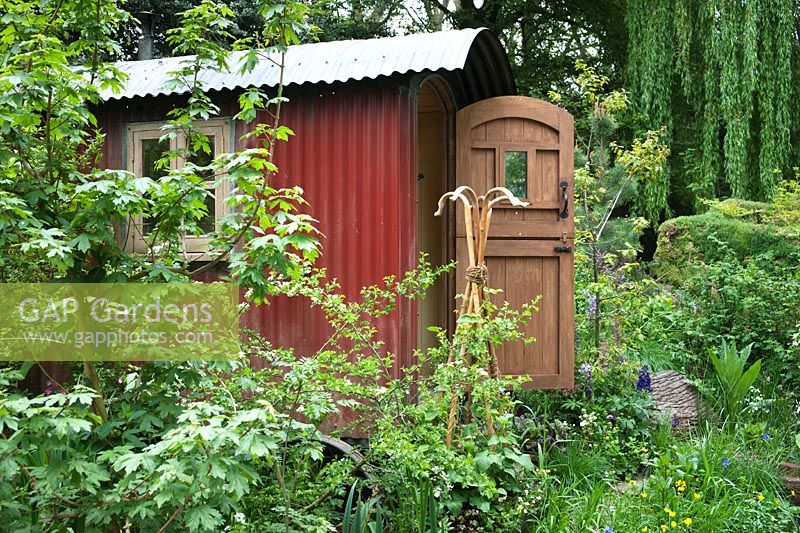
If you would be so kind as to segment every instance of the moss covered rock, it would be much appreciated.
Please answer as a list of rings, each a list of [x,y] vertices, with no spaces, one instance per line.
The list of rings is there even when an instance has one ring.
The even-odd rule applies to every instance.
[[[796,263],[800,248],[800,226],[787,221],[776,205],[731,199],[711,205],[709,211],[699,215],[679,217],[665,221],[659,228],[657,249],[652,271],[661,280],[678,286],[699,267],[705,264],[718,261],[732,256],[742,261],[761,254],[770,253],[776,263],[787,262]]]

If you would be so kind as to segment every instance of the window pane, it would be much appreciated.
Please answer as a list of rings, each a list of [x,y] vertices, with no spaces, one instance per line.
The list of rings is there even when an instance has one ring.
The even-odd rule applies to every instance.
[[[527,187],[527,151],[505,151],[505,187],[509,189],[513,194],[519,198],[525,198],[528,196]]]
[[[153,217],[144,217],[142,224],[142,231],[144,235],[149,234],[154,228],[157,220]]]
[[[209,195],[205,199],[205,203],[207,210],[207,214],[198,221],[198,225],[201,229],[203,234],[207,234],[215,230],[216,214],[215,196]],[[215,156],[215,136],[207,135],[210,152],[199,151],[189,156],[189,161],[198,166],[204,167],[210,165]],[[207,170],[199,173],[208,183],[209,192],[213,195],[214,176],[212,170]]]
[[[157,139],[145,139],[141,141],[142,159],[142,175],[150,177],[154,179],[158,179],[166,174],[166,168],[156,168],[156,163],[169,149],[169,140],[160,141]]]
[[[207,136],[209,142],[210,154],[203,151],[190,155],[189,161],[198,166],[204,167],[210,165],[215,156],[215,137],[212,135]],[[214,181],[213,171],[207,170],[199,174],[208,181]]]
[[[158,138],[152,139],[145,139],[141,141],[142,175],[154,179],[158,179],[167,174],[167,168],[157,168],[156,162],[169,150],[169,140],[160,141]],[[145,217],[142,224],[142,230],[145,235],[149,233],[153,230],[156,221],[150,217]]]
[[[207,214],[198,221],[198,225],[204,234],[208,234],[215,230],[216,211],[215,206],[215,199],[212,195],[214,190],[211,190],[205,199],[205,203],[207,210]]]

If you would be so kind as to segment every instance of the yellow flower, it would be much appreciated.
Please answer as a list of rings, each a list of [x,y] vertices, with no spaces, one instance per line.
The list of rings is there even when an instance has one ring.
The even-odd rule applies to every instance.
[[[795,490],[791,490],[791,496],[794,497],[796,495]]]
[[[700,500],[702,497],[702,495],[698,493],[695,492],[693,495],[693,498],[696,500]]]
[[[641,495],[642,498],[646,498],[648,497],[648,493],[646,492],[642,492]]]
[[[669,511],[669,515],[672,519],[673,518],[676,516],[676,512],[671,510]]]
[[[649,531],[649,527],[647,526],[645,526],[641,528],[641,530],[643,533],[647,533]]]
[[[690,518],[688,517],[684,519],[683,522],[686,526],[691,526],[693,522],[694,521]]]
[[[670,524],[672,528],[678,527],[677,526],[677,522],[673,520]]]
[[[666,532],[668,528],[667,527],[667,526],[663,524],[659,526],[661,527],[660,528],[662,532]]]
[[[670,513],[672,512],[670,508],[669,507],[665,507],[664,510],[664,512],[669,514]]]
[[[765,500],[765,496],[761,493],[758,493],[757,495],[757,499],[759,502],[763,502]]]
[[[686,490],[687,486],[686,482],[683,480],[679,480],[675,482],[675,486],[678,492],[683,492]]]
[[[629,486],[632,487],[636,486],[636,480],[629,480],[628,483]]]

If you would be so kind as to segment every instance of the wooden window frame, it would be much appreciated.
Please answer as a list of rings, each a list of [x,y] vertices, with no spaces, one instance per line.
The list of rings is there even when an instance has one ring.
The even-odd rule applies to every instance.
[[[143,177],[143,159],[140,146],[143,141],[161,138],[164,134],[161,123],[134,123],[126,126],[126,169],[138,177]],[[231,119],[211,119],[195,125],[195,130],[213,139],[214,156],[231,151]],[[129,220],[126,243],[126,249],[136,253],[148,253],[147,238],[143,233],[143,221],[140,215]],[[184,238],[185,255],[192,261],[211,260],[208,256],[210,237],[190,235]],[[210,190],[213,189],[215,210],[215,223],[218,229],[218,221],[230,212],[225,201],[230,191],[230,184],[223,182],[215,187],[206,187]],[[185,135],[179,134],[177,138],[170,139],[170,150],[185,149],[187,141]],[[186,164],[186,158],[179,156],[172,161],[170,168],[180,168]]]

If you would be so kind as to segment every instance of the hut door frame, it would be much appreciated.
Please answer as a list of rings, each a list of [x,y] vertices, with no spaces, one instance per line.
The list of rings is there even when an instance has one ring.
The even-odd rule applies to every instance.
[[[426,251],[422,237],[423,233],[432,229],[440,234],[440,248],[434,257],[427,258],[434,267],[449,263],[455,259],[455,242],[454,213],[450,211],[446,217],[434,217],[437,199],[447,190],[451,189],[454,181],[455,141],[454,137],[455,123],[455,110],[452,96],[446,83],[439,75],[431,75],[421,82],[420,87],[416,94],[417,103],[415,139],[418,144],[415,157],[417,170],[415,174],[417,181],[416,195],[417,207],[416,220],[417,236],[416,240],[417,252]],[[426,302],[416,301],[417,332],[415,340],[418,348],[423,348],[432,343],[435,335],[425,330],[429,326],[440,326],[452,332],[455,322],[454,310],[455,284],[455,272],[450,272],[437,282],[433,294],[438,300],[438,316],[425,315],[421,308]],[[431,190],[424,205],[419,203],[422,199],[420,194],[422,182],[433,178],[424,167],[425,148],[424,144],[431,141],[430,132],[425,130],[426,126],[432,120],[440,121],[435,141],[440,147],[439,175],[435,178],[438,182],[435,193]],[[432,108],[433,96],[440,108],[437,112]],[[437,118],[430,117],[424,118],[425,113],[436,114]]]

